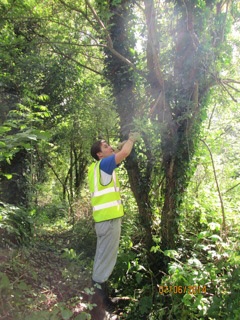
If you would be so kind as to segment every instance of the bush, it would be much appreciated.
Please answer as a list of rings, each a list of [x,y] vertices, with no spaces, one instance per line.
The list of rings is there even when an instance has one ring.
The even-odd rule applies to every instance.
[[[0,230],[1,236],[0,245],[29,245],[30,241],[33,236],[33,223],[32,218],[30,214],[26,209],[17,207],[7,204],[0,202]]]
[[[62,219],[66,218],[68,214],[68,207],[66,204],[59,202],[61,203],[53,203],[47,204],[43,206],[39,207],[36,208],[36,212],[35,214],[37,218],[37,221],[43,223],[50,223],[48,222],[54,223],[59,220]]]
[[[163,275],[160,282],[156,283],[158,275],[152,273],[146,260],[147,252],[136,242],[131,241],[136,237],[137,231],[131,227],[130,231],[125,229],[129,224],[128,222],[124,227],[118,260],[112,276],[113,285],[120,295],[127,295],[130,299],[127,307],[125,305],[125,319],[145,319],[154,320],[173,319],[192,320],[196,319],[205,320],[216,320],[221,319],[232,320],[236,320],[240,318],[240,307],[239,303],[240,299],[240,260],[239,247],[235,235],[224,241],[220,236],[217,228],[208,228],[207,230],[194,234],[185,234],[178,240],[178,249],[174,250],[169,250],[162,252],[157,242],[156,247],[152,247],[153,258],[163,254],[169,258],[168,273]]]
[[[239,304],[240,298],[239,282],[240,272],[240,255],[231,249],[236,245],[230,241],[224,242],[218,235],[207,232],[200,232],[198,237],[192,240],[192,250],[184,250],[184,248],[179,248],[177,252],[172,250],[164,252],[173,260],[169,266],[169,273],[163,277],[159,289],[159,293],[169,302],[167,313],[171,315],[173,319],[218,319],[228,319],[235,320],[239,319],[240,313],[240,308]]]

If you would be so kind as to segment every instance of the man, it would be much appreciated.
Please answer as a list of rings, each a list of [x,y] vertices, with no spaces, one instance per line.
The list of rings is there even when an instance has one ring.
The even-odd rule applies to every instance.
[[[123,143],[121,149],[117,152],[104,140],[100,140],[94,143],[91,148],[91,155],[98,162],[92,164],[89,168],[88,176],[91,195],[91,202],[93,210],[93,216],[95,223],[95,227],[97,238],[96,254],[95,254],[92,278],[95,289],[95,294],[99,300],[100,296],[104,308],[108,311],[112,311],[114,307],[113,303],[107,293],[106,282],[110,276],[116,263],[120,237],[121,227],[121,218],[124,214],[120,194],[120,187],[117,175],[115,170],[118,166],[131,152],[134,144],[139,138],[139,133],[130,133],[128,140]]]

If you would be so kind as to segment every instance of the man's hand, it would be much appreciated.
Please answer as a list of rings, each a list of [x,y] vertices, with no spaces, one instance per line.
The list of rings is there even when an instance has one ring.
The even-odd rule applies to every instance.
[[[117,147],[115,151],[115,152],[119,152],[122,148],[126,142],[128,140],[124,140],[124,141],[118,143]]]
[[[130,140],[134,143],[137,141],[139,141],[141,137],[139,132],[130,132],[129,135],[129,140]]]

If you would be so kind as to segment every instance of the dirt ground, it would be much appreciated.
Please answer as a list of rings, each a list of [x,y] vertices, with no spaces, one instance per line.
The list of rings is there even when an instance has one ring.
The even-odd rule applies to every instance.
[[[86,251],[78,254],[73,250],[67,248],[69,245],[69,233],[59,234],[60,233],[50,234],[46,233],[29,246],[25,247],[0,247],[0,320],[63,320],[73,319],[77,320],[92,319],[96,320],[111,319],[120,319],[119,317],[105,313],[101,306],[96,307],[92,304],[91,299],[93,292],[90,284],[92,256],[86,258]]]

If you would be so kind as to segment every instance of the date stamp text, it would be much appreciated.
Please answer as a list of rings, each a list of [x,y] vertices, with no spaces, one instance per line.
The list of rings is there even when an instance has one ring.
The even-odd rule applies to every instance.
[[[198,294],[207,293],[207,290],[206,285],[192,285],[186,286],[187,285],[179,286],[181,285],[170,286],[172,285],[167,286],[159,285],[159,294]]]

